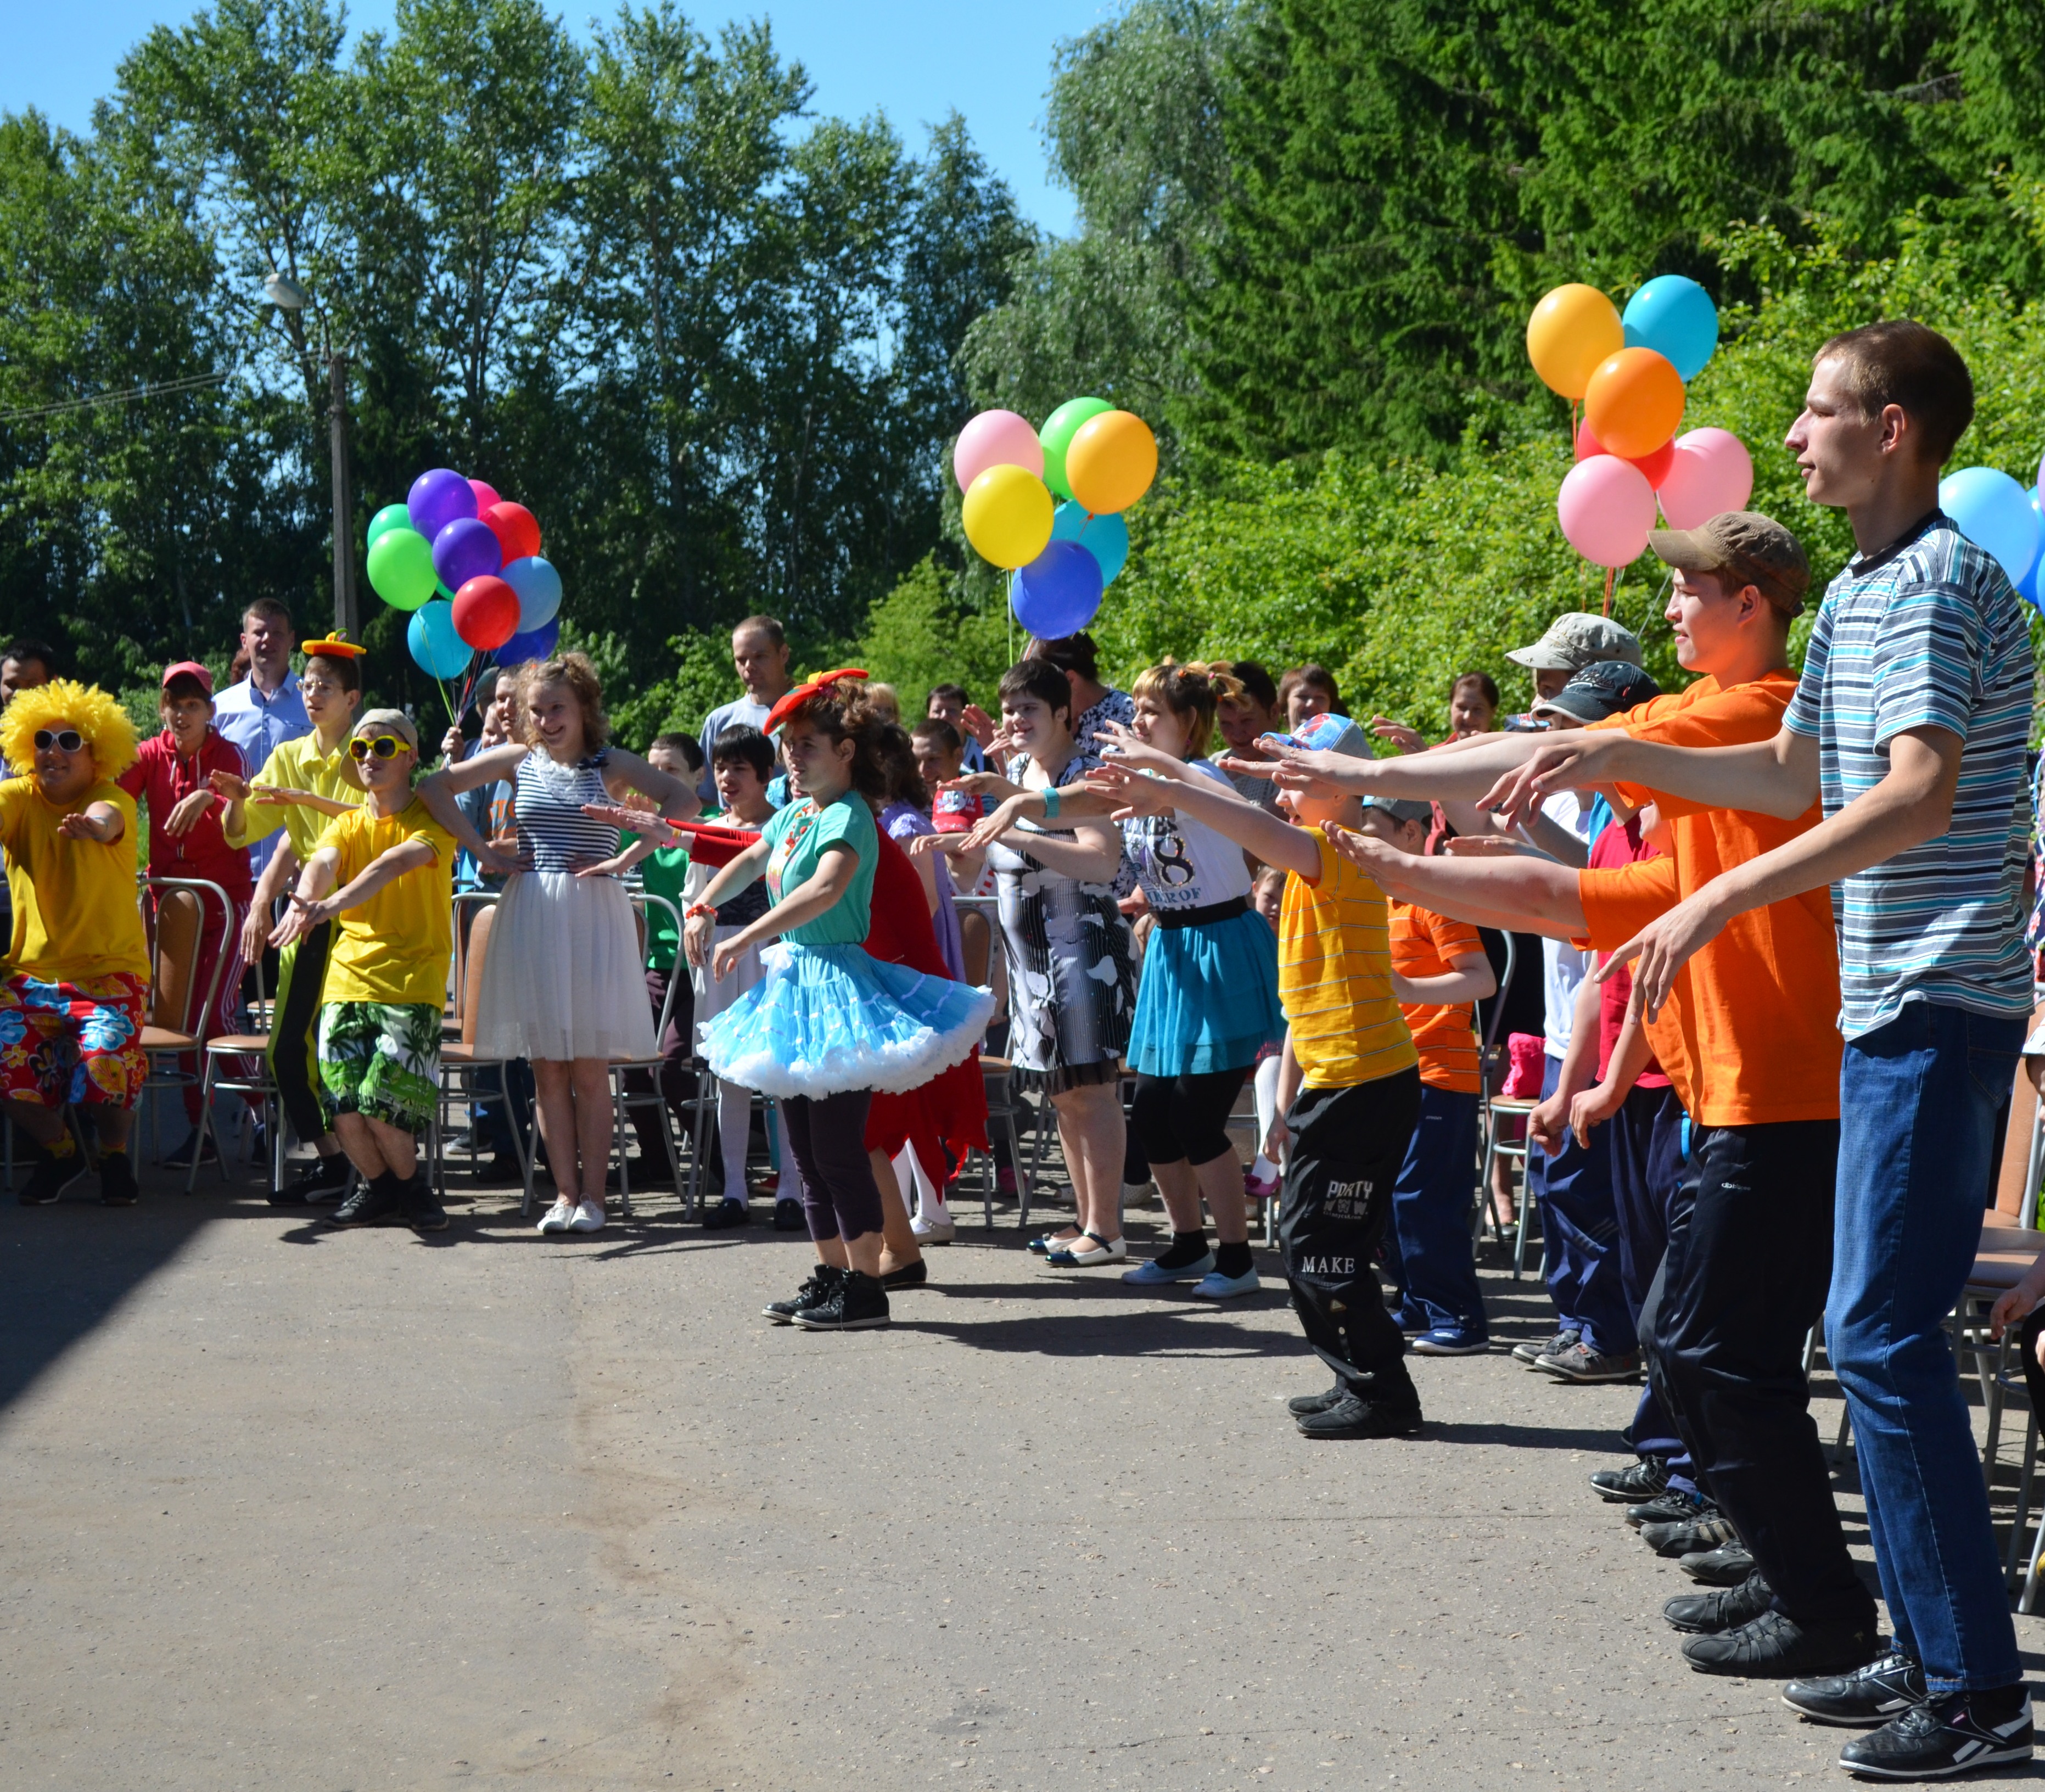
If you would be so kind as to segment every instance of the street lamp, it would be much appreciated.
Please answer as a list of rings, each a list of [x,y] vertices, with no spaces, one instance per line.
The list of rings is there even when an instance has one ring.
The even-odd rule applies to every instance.
[[[328,368],[333,570],[333,626],[352,639],[360,639],[352,578],[348,475],[347,359],[333,347],[325,315],[321,314],[322,347]],[[312,295],[295,280],[273,269],[264,279],[261,285],[265,300],[281,310],[297,313],[312,308]]]

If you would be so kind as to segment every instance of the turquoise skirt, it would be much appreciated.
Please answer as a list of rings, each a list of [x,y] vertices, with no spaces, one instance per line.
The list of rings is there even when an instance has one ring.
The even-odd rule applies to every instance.
[[[1277,945],[1268,922],[1253,910],[1212,923],[1181,928],[1153,927],[1145,949],[1126,1062],[1135,1072],[1161,1077],[1200,1074],[1252,1065],[1265,1045],[1282,1040],[1285,1025],[1278,998]]]

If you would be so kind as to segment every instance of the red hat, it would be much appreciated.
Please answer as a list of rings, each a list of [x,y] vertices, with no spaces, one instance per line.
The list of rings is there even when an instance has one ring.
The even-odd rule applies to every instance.
[[[838,681],[848,680],[867,680],[870,675],[865,670],[854,668],[842,668],[827,672],[788,692],[772,707],[763,726],[763,733],[771,734],[777,731],[796,708]]]
[[[206,666],[196,661],[187,661],[174,664],[166,668],[162,676],[161,688],[167,688],[174,679],[181,675],[193,676],[201,685],[208,696],[211,698],[214,691],[214,676]]]

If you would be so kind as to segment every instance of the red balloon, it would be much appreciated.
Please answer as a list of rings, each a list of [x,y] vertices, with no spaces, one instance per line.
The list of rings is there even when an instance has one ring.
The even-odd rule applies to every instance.
[[[499,538],[503,564],[540,553],[542,538],[536,518],[523,506],[509,500],[495,503],[481,513],[481,518]]]
[[[1647,479],[1651,488],[1659,491],[1674,464],[1674,437],[1647,456],[1630,460]],[[1597,441],[1587,421],[1579,424],[1573,458],[1579,462],[1596,455],[1609,452]]]
[[[456,633],[463,642],[479,651],[490,652],[502,646],[517,632],[521,608],[517,594],[508,583],[495,575],[482,575],[468,580],[453,595],[453,619]]]

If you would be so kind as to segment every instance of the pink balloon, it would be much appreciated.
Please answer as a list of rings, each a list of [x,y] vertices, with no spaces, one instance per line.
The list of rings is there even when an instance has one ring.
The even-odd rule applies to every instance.
[[[476,493],[478,507],[477,513],[479,518],[492,506],[502,501],[499,494],[485,481],[471,478],[467,482]]]
[[[1563,480],[1558,499],[1558,515],[1562,531],[1573,549],[1594,563],[1608,568],[1627,565],[1643,552],[1655,518],[1655,494],[1646,476],[1633,464],[1610,454],[1597,454],[1577,463]]]
[[[1736,435],[1721,429],[1704,426],[1675,438],[1673,467],[1658,488],[1662,514],[1671,528],[1694,529],[1719,514],[1743,509],[1752,495],[1754,476],[1750,455]]]
[[[954,448],[954,475],[963,491],[980,473],[994,466],[1018,465],[1041,479],[1044,470],[1044,451],[1035,429],[1023,417],[1005,409],[992,409],[975,415],[963,429]]]

